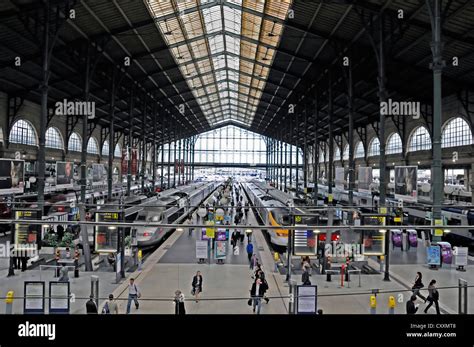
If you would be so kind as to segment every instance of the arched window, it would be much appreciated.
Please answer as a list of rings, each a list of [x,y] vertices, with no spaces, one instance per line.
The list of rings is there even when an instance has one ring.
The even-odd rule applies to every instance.
[[[419,126],[421,127],[416,128],[412,134],[409,141],[408,151],[411,152],[416,151],[427,150],[431,149],[431,141],[430,136],[427,129],[423,126]]]
[[[364,146],[363,148],[363,144],[360,140],[356,145],[355,151],[354,158],[363,158],[365,155]]]
[[[9,136],[9,140],[11,143],[15,143],[27,145],[37,146],[37,139],[35,130],[32,125],[27,121],[23,120],[19,120],[14,123],[10,132]]]
[[[370,143],[369,146],[368,155],[369,157],[373,156],[377,156],[380,155],[380,143],[378,137],[374,137]]]
[[[87,149],[87,153],[92,154],[99,154],[98,144],[96,139],[93,137],[91,137],[88,142]]]
[[[334,161],[340,161],[341,159],[341,154],[339,146],[334,146],[336,147],[334,153]]]
[[[457,117],[450,120],[444,125],[442,133],[442,148],[453,147],[471,145],[473,142],[472,133],[470,128],[467,122],[461,117]]]
[[[114,152],[114,156],[120,158],[122,155],[122,151],[120,146],[121,145],[117,143],[117,145],[115,147]]]
[[[319,152],[319,163],[324,163],[325,159],[325,155],[323,149],[320,149]]]
[[[73,132],[70,136],[68,142],[68,147],[69,151],[81,152],[82,150],[82,140],[80,136],[75,132]]]
[[[343,160],[349,160],[349,144],[345,144],[347,145],[344,147],[343,157]]]
[[[49,127],[46,132],[45,135],[45,147],[57,149],[64,149],[64,146],[62,137],[58,129],[54,127]]]
[[[398,133],[395,132],[388,136],[386,147],[386,154],[393,154],[402,153],[403,150],[402,141]]]
[[[102,151],[102,156],[108,156],[109,154],[109,143],[106,139],[103,144]]]

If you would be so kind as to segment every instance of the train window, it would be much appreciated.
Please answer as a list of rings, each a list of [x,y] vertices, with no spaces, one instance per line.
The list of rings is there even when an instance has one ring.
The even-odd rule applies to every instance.
[[[285,225],[291,225],[291,217],[288,215],[283,215],[282,218],[282,224]]]

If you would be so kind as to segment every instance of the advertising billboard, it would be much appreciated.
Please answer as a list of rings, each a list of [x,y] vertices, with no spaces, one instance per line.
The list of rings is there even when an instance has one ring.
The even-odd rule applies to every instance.
[[[92,164],[92,185],[94,186],[103,185],[105,180],[106,175],[105,174],[105,169],[103,164]]]
[[[126,175],[128,172],[128,147],[124,147],[122,150],[121,163],[121,173],[122,175]]]
[[[335,170],[335,185],[336,189],[343,190],[344,190],[344,177],[345,169],[342,167],[336,167]]]
[[[370,167],[359,167],[358,170],[358,191],[361,192],[368,193],[370,194],[371,192],[370,187],[370,183],[371,185],[373,179],[372,176],[372,168]]]
[[[0,195],[13,194],[20,194],[24,192],[25,181],[24,178],[24,160],[0,159]]]
[[[138,151],[137,147],[133,146],[131,152],[131,174],[136,176],[138,171]]]
[[[409,202],[417,202],[417,166],[395,166],[395,198],[398,199]]]
[[[436,245],[437,246],[431,246],[427,248],[427,265],[432,266],[440,266],[441,264],[441,250],[440,246]]]
[[[15,248],[16,252],[23,252],[27,256],[32,256],[29,252],[33,252],[37,249],[40,249],[41,243],[41,231],[40,233],[41,224],[14,223],[14,238]],[[40,210],[30,209],[23,209],[25,210],[15,209],[15,220],[41,220],[42,218]]]
[[[59,188],[65,188],[63,189],[72,188],[73,186],[73,174],[74,176],[73,163],[71,162],[56,162],[56,187]]]

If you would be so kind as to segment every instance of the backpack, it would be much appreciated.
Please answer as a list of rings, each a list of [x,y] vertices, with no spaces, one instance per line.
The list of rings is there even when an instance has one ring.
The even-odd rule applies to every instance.
[[[110,310],[107,301],[103,308],[102,313],[105,314],[110,314]]]

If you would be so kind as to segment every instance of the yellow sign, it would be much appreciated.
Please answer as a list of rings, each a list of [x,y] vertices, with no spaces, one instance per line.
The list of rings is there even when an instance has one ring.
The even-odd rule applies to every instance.
[[[295,216],[295,223],[300,223],[302,221],[302,217],[300,216]]]
[[[14,295],[14,291],[8,291],[6,296],[5,303],[7,304],[11,304],[13,303]]]
[[[304,193],[307,194],[308,192],[308,190],[306,186],[304,189]]]
[[[401,224],[402,220],[401,217],[394,217],[394,222],[400,222]]]
[[[376,308],[377,305],[376,298],[373,294],[371,297],[370,295],[370,307],[372,308]]]
[[[387,208],[385,207],[380,207],[379,209],[379,213],[382,214],[387,214]]]
[[[274,252],[274,260],[277,261],[279,260],[279,253],[278,252]]]
[[[209,238],[214,238],[215,236],[215,229],[213,228],[206,228],[206,236]]]
[[[443,229],[435,229],[434,236],[438,236],[442,237],[443,235]],[[436,219],[434,222],[435,225],[443,225],[443,220],[441,219]]]
[[[394,296],[391,296],[390,295],[388,304],[389,308],[395,308],[396,304]]]
[[[328,201],[329,203],[333,202],[333,196],[334,195],[330,194],[328,196]]]

